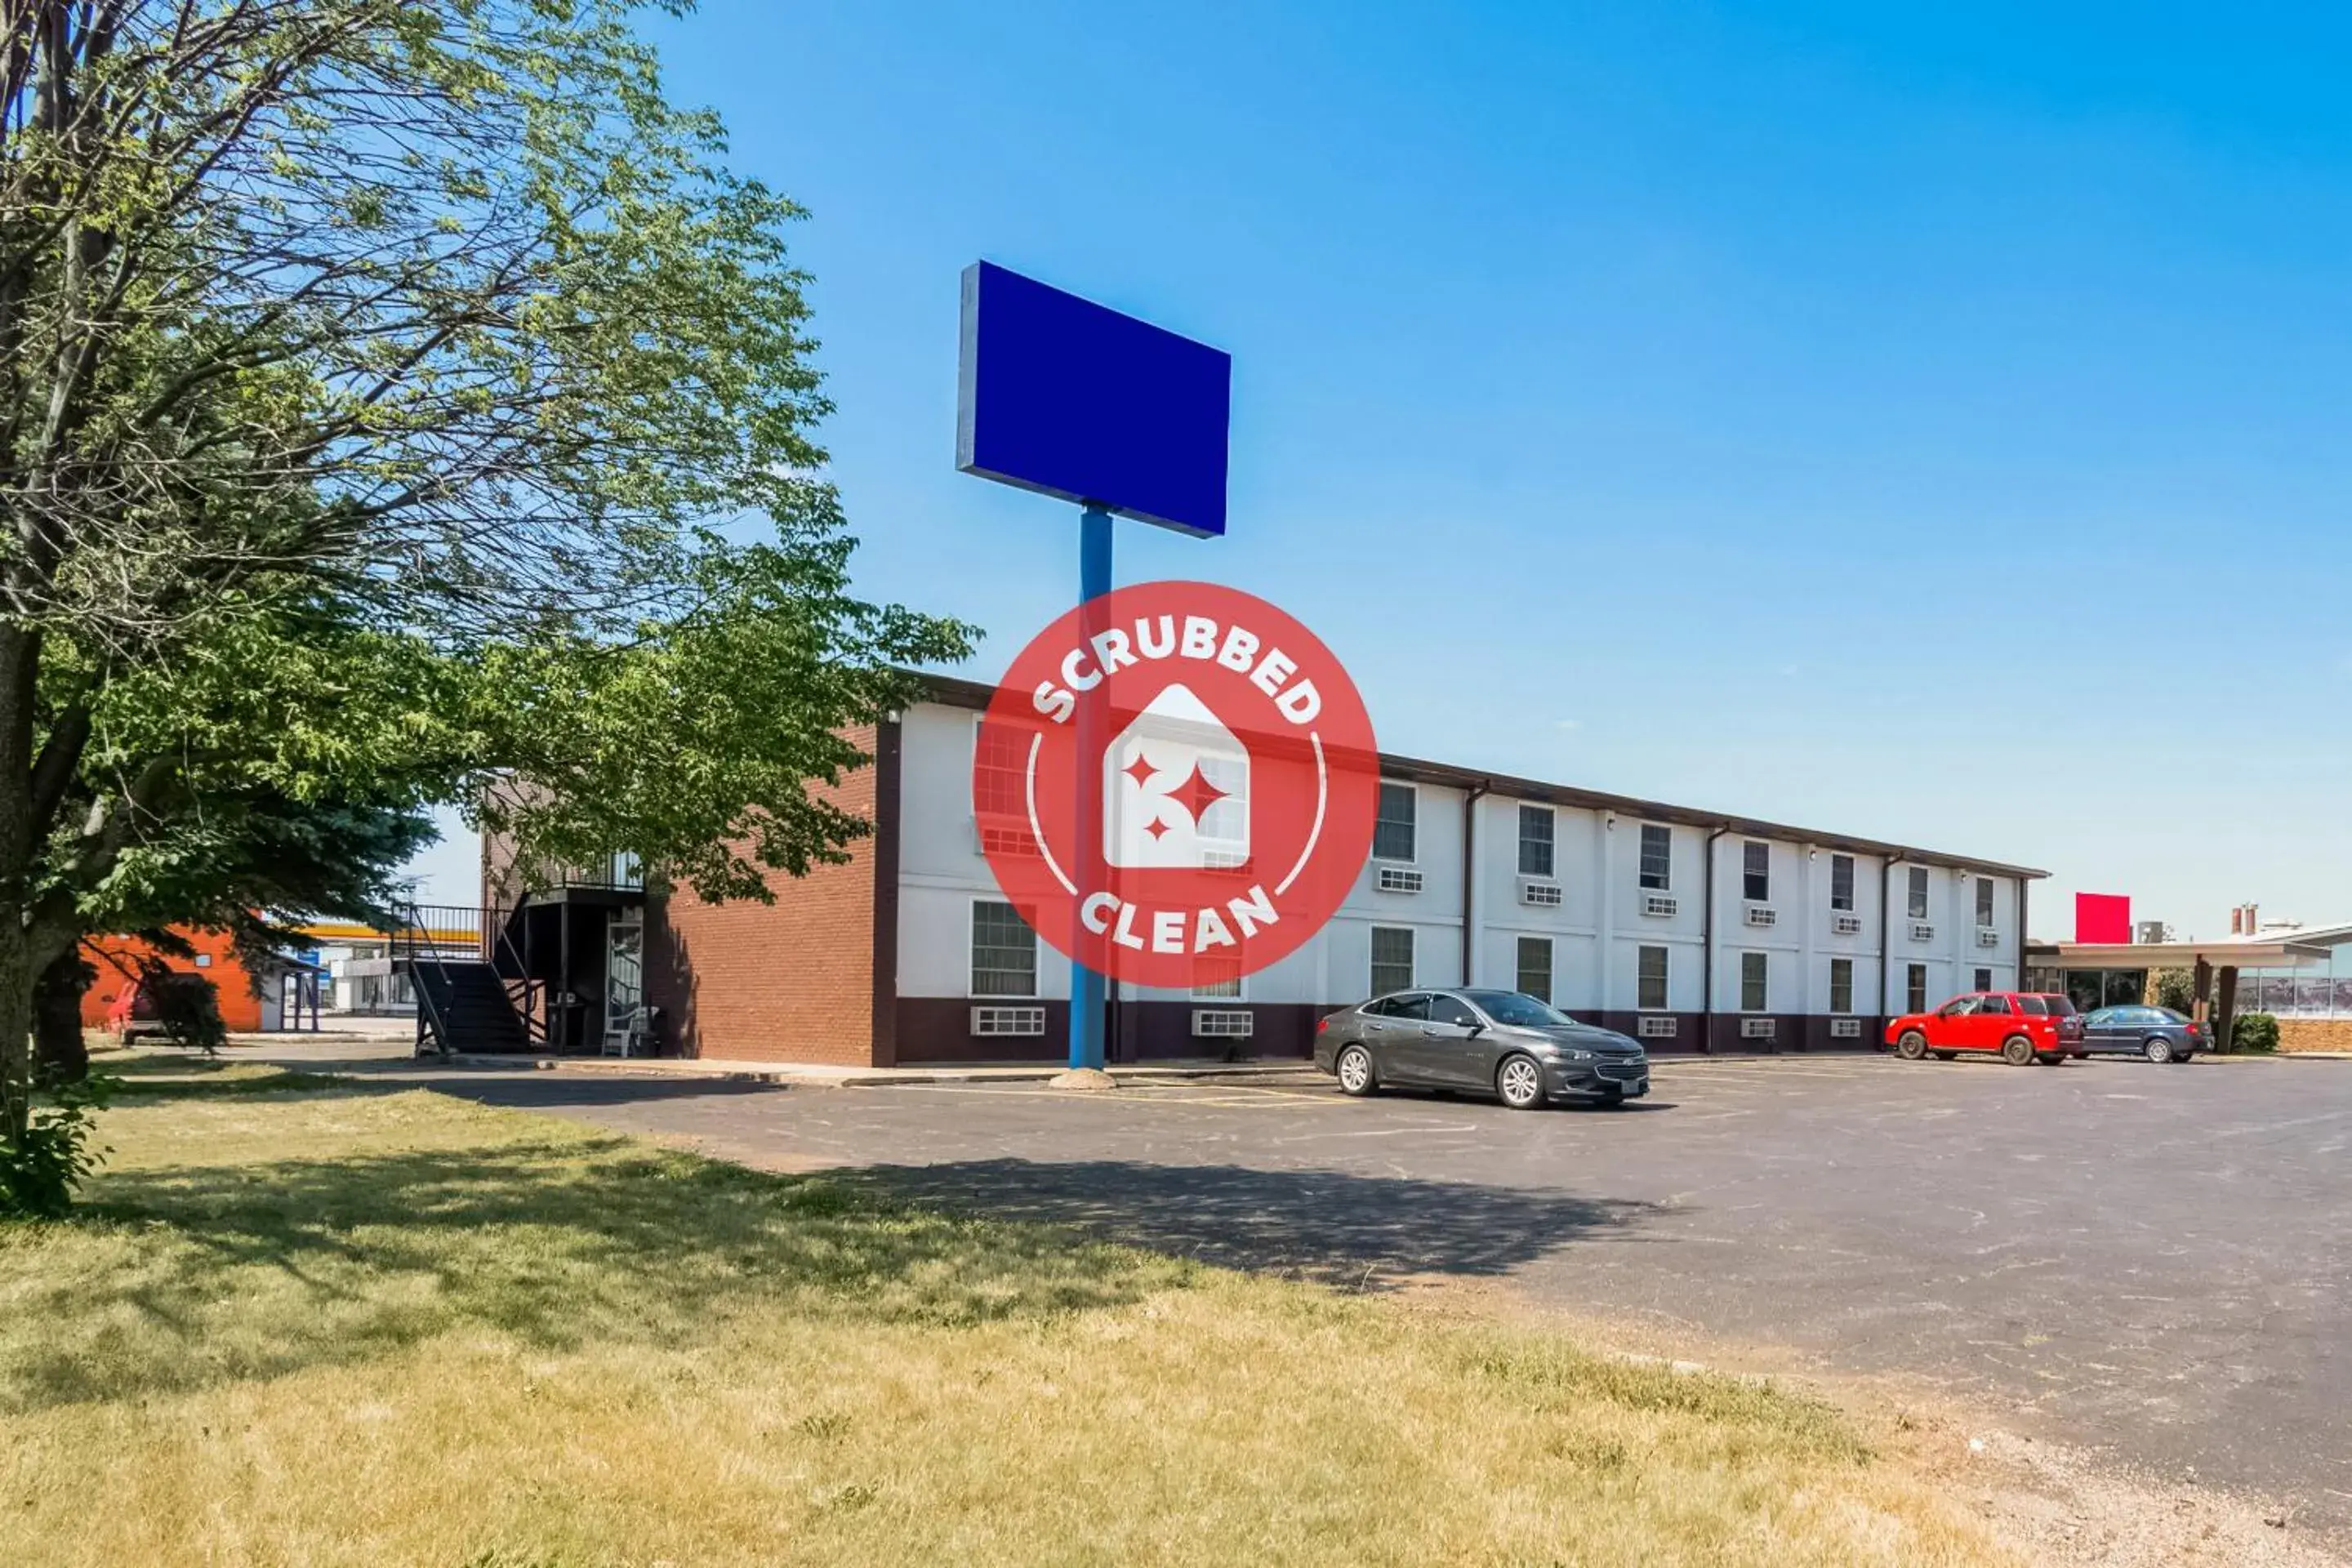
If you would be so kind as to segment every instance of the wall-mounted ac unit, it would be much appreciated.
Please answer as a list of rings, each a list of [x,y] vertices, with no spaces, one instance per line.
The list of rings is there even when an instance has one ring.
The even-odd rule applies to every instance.
[[[1744,913],[1745,923],[1749,926],[1767,928],[1774,926],[1777,921],[1777,910],[1770,906],[1749,904],[1745,907]]]
[[[1997,929],[1990,927],[1978,927],[1976,934],[1977,943],[1979,947],[1992,948],[2000,945],[2000,935]]]
[[[1637,1019],[1637,1037],[1644,1038],[1675,1037],[1678,1033],[1678,1018],[1670,1016],[1643,1016]]]
[[[1559,883],[1546,880],[1523,879],[1520,884],[1520,900],[1526,905],[1541,908],[1559,908],[1564,898]]]
[[[1040,851],[1034,836],[1024,829],[976,823],[975,841],[978,853],[1038,858]]]
[[[970,1033],[977,1037],[1042,1037],[1045,1032],[1045,1009],[1041,1005],[993,1005],[972,1006],[970,1011]]]
[[[1421,872],[1414,868],[1384,865],[1378,868],[1377,887],[1380,891],[1397,893],[1416,893],[1422,890],[1423,879]]]
[[[1830,1019],[1829,1035],[1835,1038],[1859,1038],[1861,1034],[1861,1021],[1858,1017],[1840,1016]]]
[[[1852,936],[1861,934],[1862,923],[1858,916],[1853,914],[1834,914],[1832,919],[1832,935]]]
[[[1740,1021],[1739,1037],[1746,1039],[1769,1039],[1775,1037],[1777,1019],[1769,1017],[1743,1017]]]
[[[1199,1038],[1250,1038],[1254,1032],[1254,1016],[1249,1010],[1195,1008],[1192,1016],[1192,1035]]]
[[[1677,900],[1670,895],[1650,893],[1643,896],[1641,912],[1644,917],[1670,919],[1676,915],[1678,909]]]
[[[1915,942],[1931,942],[1935,937],[1935,928],[1932,923],[1922,921],[1912,921],[1909,926],[1909,939]]]

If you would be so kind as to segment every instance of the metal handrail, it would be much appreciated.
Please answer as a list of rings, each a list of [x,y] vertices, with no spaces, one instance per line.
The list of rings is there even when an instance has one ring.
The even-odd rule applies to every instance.
[[[504,905],[487,905],[481,912],[485,957],[494,969],[501,953],[510,961],[515,973],[512,982],[520,982],[524,991],[518,1010],[528,1045],[546,1048],[551,1037],[548,1022],[536,1010],[536,1001],[549,989],[546,982],[531,975],[527,962],[508,933],[508,922],[512,911]]]
[[[448,1025],[431,989],[416,973],[420,956],[430,962],[445,988],[447,984],[447,972],[437,945],[432,942],[421,922],[419,908],[412,904],[404,912],[402,930],[393,934],[392,953],[397,964],[404,943],[407,949],[405,956],[417,1004],[418,1026],[415,1056],[425,1056],[425,1041],[428,1025],[438,1046],[438,1054],[446,1058],[455,1055]]]

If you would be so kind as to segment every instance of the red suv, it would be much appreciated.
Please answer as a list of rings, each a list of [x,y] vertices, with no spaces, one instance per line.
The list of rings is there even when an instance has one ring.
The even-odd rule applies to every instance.
[[[1888,1024],[1885,1038],[1899,1057],[1916,1061],[1931,1053],[1948,1061],[1963,1051],[1996,1052],[2012,1065],[2054,1064],[2068,1057],[2087,1056],[2082,1019],[2067,996],[2043,994],[1982,992],[1955,997],[1931,1012],[1897,1017]]]

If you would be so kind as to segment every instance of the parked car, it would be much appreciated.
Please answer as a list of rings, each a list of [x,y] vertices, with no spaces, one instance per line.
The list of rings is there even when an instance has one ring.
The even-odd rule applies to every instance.
[[[130,980],[107,1012],[107,1028],[127,1046],[141,1038],[168,1039],[171,1034],[162,1020],[157,992],[160,987],[175,987],[192,990],[217,991],[213,982],[205,975],[176,971],[161,976],[155,986],[143,980]]]
[[[1965,1050],[1996,1053],[2012,1065],[2053,1064],[2085,1054],[2083,1019],[2067,997],[2055,994],[1980,991],[1953,998],[1930,1012],[1897,1016],[1886,1026],[1885,1039],[1899,1057],[1916,1061],[1931,1053],[1948,1061]]]
[[[1335,1075],[1343,1092],[1359,1097],[1396,1086],[1492,1092],[1511,1109],[1532,1110],[1553,1100],[1581,1098],[1613,1106],[1649,1090],[1649,1062],[1644,1049],[1629,1037],[1583,1023],[1524,994],[1484,989],[1416,989],[1382,995],[1318,1020],[1313,1058],[1318,1069]]]
[[[2207,1026],[2168,1008],[2148,1005],[2113,1005],[2094,1010],[2084,1016],[2084,1045],[2089,1052],[2140,1055],[2158,1064],[2186,1060],[2197,1053],[2211,1049]]]

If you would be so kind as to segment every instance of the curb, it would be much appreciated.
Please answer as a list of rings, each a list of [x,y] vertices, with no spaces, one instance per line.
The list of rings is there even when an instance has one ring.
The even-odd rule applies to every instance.
[[[527,1058],[483,1054],[462,1054],[447,1058],[418,1058],[418,1065],[490,1070],[577,1071],[612,1076],[762,1083],[812,1088],[915,1086],[939,1084],[1049,1083],[1068,1070],[1063,1067],[891,1069],[827,1069],[795,1064],[699,1063],[690,1058]],[[1276,1079],[1314,1070],[1304,1059],[1297,1062],[1127,1066],[1117,1068],[1114,1084],[1178,1082],[1216,1078]]]

